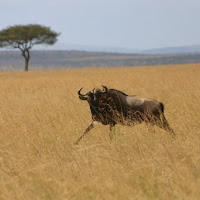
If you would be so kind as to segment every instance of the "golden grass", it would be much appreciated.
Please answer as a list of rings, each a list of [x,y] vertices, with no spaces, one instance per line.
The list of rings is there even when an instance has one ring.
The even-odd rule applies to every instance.
[[[0,200],[15,199],[23,200],[34,199],[51,199],[55,200],[68,199],[176,199],[200,199],[200,64],[193,65],[121,68],[81,69],[23,73],[25,72],[0,73]],[[143,123],[134,127],[116,126],[116,133],[111,143],[109,137],[109,127],[100,124],[85,136],[77,147],[73,144],[90,122],[91,116],[88,104],[78,99],[77,90],[83,86],[83,92],[100,86],[102,84],[121,90],[128,94],[154,98],[164,103],[165,107],[165,115],[177,135],[174,141],[168,133],[156,127],[155,132]]]

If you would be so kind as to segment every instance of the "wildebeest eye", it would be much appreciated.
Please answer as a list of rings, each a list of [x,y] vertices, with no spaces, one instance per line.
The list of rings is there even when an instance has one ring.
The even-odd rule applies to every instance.
[[[89,91],[88,97],[89,95],[90,100],[93,100],[94,98],[94,94],[90,92]]]

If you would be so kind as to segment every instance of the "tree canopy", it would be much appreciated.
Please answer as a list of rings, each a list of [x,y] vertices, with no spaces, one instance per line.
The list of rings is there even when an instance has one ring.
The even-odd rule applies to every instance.
[[[28,65],[30,57],[30,53],[29,50],[35,45],[44,44],[51,45],[55,44],[59,35],[60,34],[54,31],[53,31],[48,27],[43,26],[36,24],[32,24],[28,25],[19,25],[11,26],[7,28],[0,31],[0,46],[1,48],[6,47],[17,48],[21,50],[22,54],[22,55],[25,59],[25,70],[28,71]]]

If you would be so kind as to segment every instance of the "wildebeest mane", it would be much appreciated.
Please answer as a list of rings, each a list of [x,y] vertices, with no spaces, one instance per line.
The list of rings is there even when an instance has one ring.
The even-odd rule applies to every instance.
[[[126,96],[128,96],[128,95],[121,91],[114,89],[109,89],[108,92],[118,92]]]

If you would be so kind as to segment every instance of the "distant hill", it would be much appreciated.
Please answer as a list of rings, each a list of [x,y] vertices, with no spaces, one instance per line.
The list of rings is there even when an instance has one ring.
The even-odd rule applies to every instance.
[[[48,51],[32,51],[31,54],[30,70],[51,69],[75,68],[90,67],[102,67],[125,66],[137,66],[152,65],[175,64],[196,63],[200,63],[200,53],[171,54],[162,54],[158,55],[144,54],[133,54],[111,53],[94,52],[78,51],[55,51],[52,50]],[[24,68],[24,58],[20,55],[20,51],[0,51],[0,71],[4,71],[23,70]]]
[[[175,47],[154,48],[152,49],[144,49],[142,50],[129,48],[123,47],[102,46],[88,45],[81,45],[67,44],[59,42],[52,46],[48,46],[48,49],[51,50],[59,50],[78,51],[97,52],[116,53],[136,54],[174,54],[193,53],[200,53],[200,45],[181,46]],[[43,46],[35,46],[34,50],[44,50],[47,49]]]
[[[196,53],[200,53],[200,45],[193,45],[191,46],[174,47],[170,47],[160,48],[154,49],[144,50],[137,53],[148,54],[183,54],[194,53],[192,54]]]

